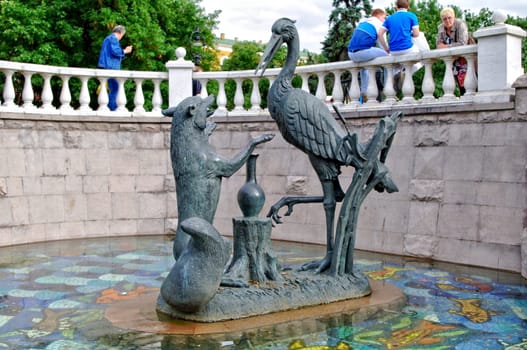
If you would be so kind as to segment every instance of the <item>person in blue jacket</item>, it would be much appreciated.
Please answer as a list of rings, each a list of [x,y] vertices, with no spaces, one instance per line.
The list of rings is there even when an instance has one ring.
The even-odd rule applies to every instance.
[[[128,46],[123,50],[119,42],[125,34],[125,27],[121,25],[118,25],[113,28],[112,33],[107,36],[103,41],[98,62],[98,68],[107,69],[120,70],[121,66],[121,61],[124,59],[125,55],[132,52],[133,46]],[[109,97],[109,101],[108,106],[111,111],[117,110],[117,105],[116,101],[119,85],[115,78],[108,79]]]

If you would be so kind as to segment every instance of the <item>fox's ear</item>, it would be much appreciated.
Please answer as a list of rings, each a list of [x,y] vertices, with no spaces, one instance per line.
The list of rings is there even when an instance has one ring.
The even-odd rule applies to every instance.
[[[175,115],[176,107],[172,107],[167,109],[162,110],[162,114],[168,117],[173,117]]]

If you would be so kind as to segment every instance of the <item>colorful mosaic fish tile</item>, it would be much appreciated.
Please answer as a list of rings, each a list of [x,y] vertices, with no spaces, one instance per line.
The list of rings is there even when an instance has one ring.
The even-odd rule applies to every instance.
[[[146,293],[156,293],[173,262],[170,237],[166,236],[91,239],[84,241],[65,241],[0,248],[0,349],[194,349],[331,349],[348,350],[398,349],[461,350],[488,349],[527,349],[527,281],[516,274],[444,264],[426,263],[357,251],[356,268],[374,280],[390,283],[403,290],[407,298],[407,304],[402,310],[385,310],[365,319],[357,320],[349,315],[322,317],[309,325],[300,323],[238,333],[209,336],[166,336],[119,329],[108,322],[104,316],[105,309],[114,302],[136,298]],[[283,266],[294,265],[319,257],[323,254],[324,247],[278,242],[273,242],[273,248]]]

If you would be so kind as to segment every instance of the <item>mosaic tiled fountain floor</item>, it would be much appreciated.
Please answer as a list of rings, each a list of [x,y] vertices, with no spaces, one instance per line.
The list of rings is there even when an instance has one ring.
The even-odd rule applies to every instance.
[[[504,272],[398,258],[384,255],[357,252],[356,265],[373,280],[391,284],[401,289],[407,297],[407,304],[402,309],[381,311],[360,318],[350,314],[320,317],[238,332],[209,335],[165,335],[122,329],[109,322],[104,311],[120,302],[156,293],[173,262],[169,236],[149,237],[128,237],[65,241],[0,248],[0,349],[303,349],[527,349],[527,281],[516,274]],[[325,247],[277,242],[273,242],[273,248],[283,265],[297,264],[323,255]]]

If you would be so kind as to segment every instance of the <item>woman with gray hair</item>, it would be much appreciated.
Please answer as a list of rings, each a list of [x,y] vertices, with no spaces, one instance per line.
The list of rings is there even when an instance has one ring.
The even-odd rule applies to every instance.
[[[463,20],[455,18],[455,13],[453,9],[449,7],[445,7],[440,13],[442,22],[438,27],[438,32],[436,40],[436,48],[446,48],[465,45],[469,44],[469,36],[467,26]],[[460,90],[461,95],[465,94],[464,81],[467,70],[467,60],[463,57],[458,57],[453,63],[453,73]]]

